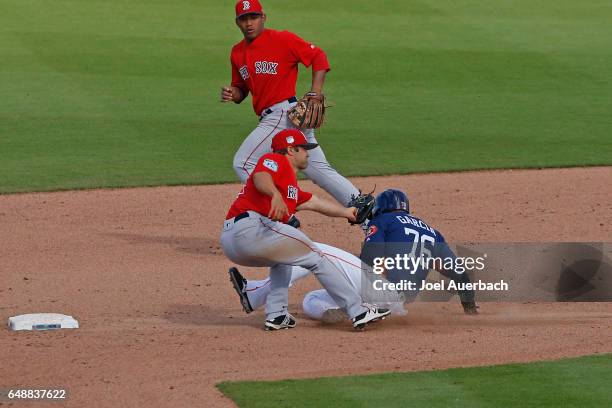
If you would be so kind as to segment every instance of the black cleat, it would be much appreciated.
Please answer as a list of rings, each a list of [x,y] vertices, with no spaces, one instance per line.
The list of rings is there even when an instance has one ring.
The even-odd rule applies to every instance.
[[[353,318],[353,325],[354,329],[359,330],[363,330],[368,323],[373,322],[380,320],[384,320],[386,316],[390,314],[390,309],[385,309],[379,308],[376,306],[369,305],[365,305],[368,309],[367,311]]]
[[[242,276],[236,267],[230,267],[229,270],[230,281],[231,281],[234,288],[238,295],[239,295],[241,304],[244,310],[247,314],[252,312],[253,309],[249,301],[246,289],[247,280]]]
[[[291,314],[287,313],[287,314],[279,316],[271,320],[266,320],[264,327],[266,331],[272,331],[286,329],[294,328],[296,325],[296,320]]]

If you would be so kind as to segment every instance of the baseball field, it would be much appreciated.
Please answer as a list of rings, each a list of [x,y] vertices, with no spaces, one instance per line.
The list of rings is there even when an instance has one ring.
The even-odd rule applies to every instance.
[[[248,99],[240,105],[219,103],[219,88],[230,81],[229,50],[242,37],[234,23],[233,1],[82,1],[0,0],[0,321],[19,314],[42,312],[66,313],[79,319],[80,329],[39,332],[0,331],[0,391],[12,388],[63,388],[70,391],[63,407],[144,406],[148,407],[447,406],[607,406],[611,404],[612,302],[482,302],[480,316],[464,316],[458,301],[410,304],[407,316],[392,316],[369,331],[353,332],[348,322],[329,326],[306,318],[302,310],[302,295],[320,286],[312,276],[290,289],[290,309],[299,320],[296,329],[273,333],[262,331],[263,311],[245,315],[226,275],[230,265],[218,243],[225,213],[240,188],[231,164],[235,150],[258,122]],[[264,1],[269,27],[294,31],[325,49],[332,65],[324,90],[333,106],[317,136],[331,164],[363,190],[399,188],[409,193],[412,211],[441,230],[450,242],[611,242],[612,232],[612,26],[612,3],[604,1],[443,1],[329,2],[314,0],[300,6],[275,0]],[[315,240],[358,253],[364,234],[344,221],[306,212],[300,215],[304,231]],[[310,71],[302,69],[297,93],[308,91]],[[0,400],[0,406],[26,407],[35,402]],[[243,268],[248,277],[263,279],[265,269]],[[302,188],[326,195],[308,180]]]

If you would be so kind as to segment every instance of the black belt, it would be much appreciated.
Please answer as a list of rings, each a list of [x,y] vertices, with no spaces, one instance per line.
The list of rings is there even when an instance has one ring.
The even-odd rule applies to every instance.
[[[295,215],[294,215],[289,218],[289,220],[285,223],[295,228],[300,228],[301,224],[300,222]],[[236,223],[241,220],[250,216],[248,212],[244,212],[234,217],[234,221],[232,222]]]
[[[249,213],[248,212],[244,212],[234,217],[234,223],[235,223],[245,218],[247,218],[249,217]]]
[[[268,115],[272,113],[273,111],[272,109],[268,108],[264,110],[260,116],[260,120],[262,120],[265,115]],[[291,103],[295,103],[297,102],[297,98],[294,96],[290,97],[292,98],[287,99],[287,102]]]

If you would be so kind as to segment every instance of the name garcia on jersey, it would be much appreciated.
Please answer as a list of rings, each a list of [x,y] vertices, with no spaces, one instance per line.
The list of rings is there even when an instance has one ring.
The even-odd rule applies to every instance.
[[[421,220],[418,220],[413,218],[409,216],[397,216],[396,218],[400,223],[405,224],[409,224],[426,230],[433,234],[435,236],[437,235],[434,229],[432,228]]]

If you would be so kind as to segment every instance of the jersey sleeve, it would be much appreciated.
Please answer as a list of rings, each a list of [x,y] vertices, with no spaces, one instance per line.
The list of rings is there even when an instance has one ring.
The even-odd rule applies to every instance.
[[[313,66],[313,70],[317,71],[321,70],[330,71],[330,65],[326,55],[322,49],[294,34],[287,31],[283,31],[282,34],[289,48],[292,55],[296,61],[300,62],[307,67]]]
[[[246,96],[247,93],[248,95],[248,87],[246,83],[240,74],[239,69],[236,65],[233,58],[230,55],[230,59],[232,70],[232,77],[231,86],[240,88]]]
[[[384,227],[382,223],[377,219],[373,219],[368,225],[368,229],[366,233],[365,243],[371,242],[374,243],[385,243],[385,238]]]
[[[434,245],[432,253],[432,256],[436,258],[441,258],[443,259],[449,257],[455,258],[455,255],[446,242],[444,236],[437,230],[435,230],[435,235],[436,233]]]
[[[282,167],[283,163],[279,162],[279,161],[273,154],[269,153],[262,156],[259,160],[254,170],[253,169],[253,174],[260,172],[265,172],[271,175],[275,182],[279,180],[283,171]]]
[[[375,258],[381,258],[385,256],[385,237],[384,226],[380,220],[374,219],[369,223],[364,244],[359,258],[365,263],[372,266]]]

